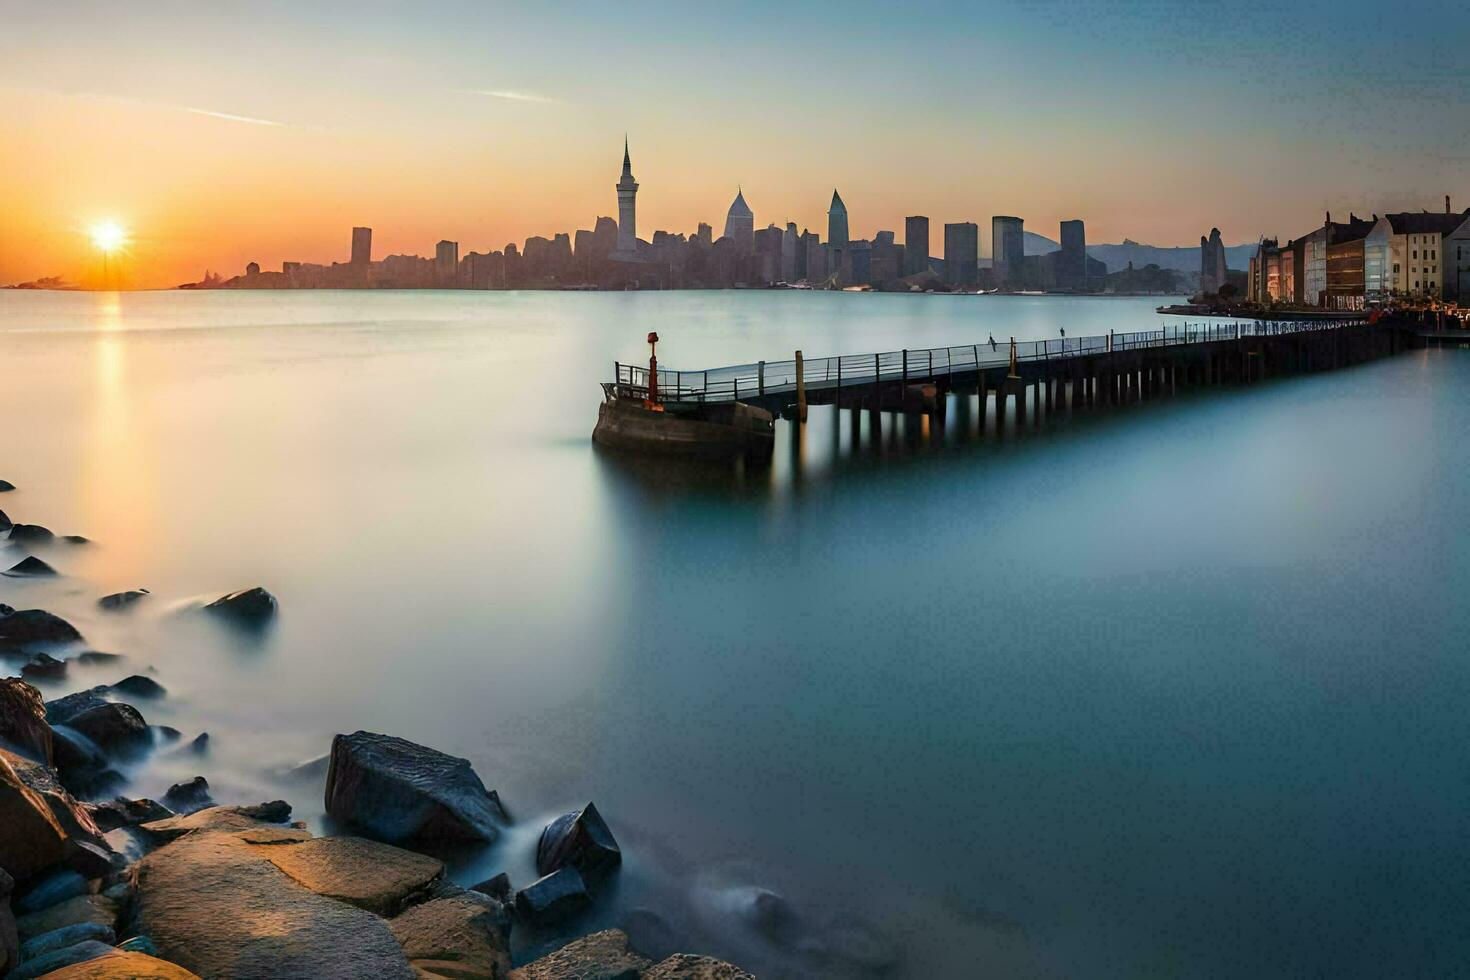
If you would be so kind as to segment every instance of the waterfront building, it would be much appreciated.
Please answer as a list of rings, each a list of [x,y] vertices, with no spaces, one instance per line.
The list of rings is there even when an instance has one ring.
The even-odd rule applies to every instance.
[[[1470,215],[1470,211],[1459,214],[1451,212],[1447,197],[1445,213],[1422,212],[1387,214],[1378,219],[1364,240],[1365,292],[1369,300],[1383,301],[1398,297],[1433,299],[1441,297],[1446,278],[1447,258],[1445,242]]]
[[[625,136],[625,152],[621,176],[615,187],[618,199],[619,213],[617,232],[617,244],[609,258],[624,261],[637,260],[638,244],[636,233],[636,196],[639,186],[632,173],[627,140]]]
[[[738,188],[736,197],[728,210],[724,233],[724,237],[731,239],[734,243],[737,255],[749,255],[753,250],[754,222],[753,213],[743,198],[743,189]]]
[[[783,234],[781,253],[781,280],[788,283],[792,283],[798,281],[797,266],[797,254],[800,237],[795,222],[788,222]]]
[[[443,285],[452,284],[456,280],[458,265],[458,242],[442,240],[437,244],[434,271],[434,277],[437,283]]]
[[[784,232],[772,223],[765,229],[758,230],[754,234],[753,245],[755,262],[753,271],[757,282],[770,285],[780,280],[782,264],[782,251]]]
[[[353,227],[352,232],[351,257],[351,264],[355,266],[365,266],[371,263],[371,247],[372,229],[368,227]]]
[[[713,243],[712,226],[705,222],[698,222],[695,239],[707,247]]]
[[[998,285],[1015,287],[1019,285],[1024,264],[1024,234],[1023,219],[1013,216],[993,216],[992,221],[992,267],[995,280]]]
[[[1329,213],[1323,226],[1297,240],[1302,252],[1302,259],[1300,285],[1301,300],[1305,305],[1318,306],[1325,306],[1326,298],[1327,232],[1331,222]]]
[[[1470,300],[1470,212],[1467,212],[1464,220],[1445,238],[1443,245],[1445,254],[1443,295],[1445,299],[1455,301],[1463,305]]]
[[[1081,291],[1086,290],[1089,278],[1086,250],[1085,224],[1081,219],[1061,221],[1060,226],[1060,251],[1053,254],[1055,288],[1066,291]]]
[[[973,222],[945,223],[944,230],[944,243],[945,281],[953,286],[974,288],[978,280],[978,225]]]
[[[806,263],[805,280],[810,283],[824,283],[829,277],[830,273],[828,263],[827,250],[821,242],[819,234],[809,231],[804,237],[805,241]]]
[[[1200,286],[1199,292],[1204,295],[1217,295],[1227,280],[1227,272],[1226,255],[1221,234],[1218,228],[1213,228],[1208,236],[1202,236],[1200,240],[1201,257]]]
[[[828,241],[830,246],[840,250],[849,244],[849,224],[847,208],[835,188],[828,213]]]
[[[904,274],[910,275],[927,271],[929,267],[930,252],[929,247],[929,219],[925,216],[910,216],[905,218],[905,255]]]
[[[1376,220],[1358,219],[1351,213],[1347,223],[1330,223],[1327,229],[1327,260],[1325,306],[1335,309],[1362,310],[1366,302],[1365,255],[1364,239],[1376,224]]]

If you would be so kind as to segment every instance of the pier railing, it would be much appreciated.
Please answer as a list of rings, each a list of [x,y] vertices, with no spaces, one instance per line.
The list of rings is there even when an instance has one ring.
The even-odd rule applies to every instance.
[[[1011,342],[989,339],[979,344],[803,358],[804,384],[808,390],[861,386],[895,381],[919,383],[953,375],[1005,367],[1010,364]],[[1015,342],[1017,363],[1060,361],[1118,352],[1333,330],[1366,322],[1361,320],[1244,321],[1230,324],[1187,323],[1158,330]],[[659,398],[664,401],[728,402],[796,391],[796,360],[789,359],[694,370],[658,368]],[[619,397],[644,397],[648,389],[648,367],[615,362],[615,386]]]

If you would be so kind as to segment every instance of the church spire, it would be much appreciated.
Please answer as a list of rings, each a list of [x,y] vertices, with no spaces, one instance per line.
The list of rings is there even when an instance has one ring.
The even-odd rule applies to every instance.
[[[623,164],[623,174],[627,176],[631,176],[631,166],[627,136],[625,133],[625,152]]]

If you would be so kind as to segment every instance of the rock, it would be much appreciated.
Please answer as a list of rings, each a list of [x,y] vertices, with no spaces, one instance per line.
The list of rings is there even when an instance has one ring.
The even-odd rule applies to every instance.
[[[590,801],[582,810],[563,815],[547,825],[540,838],[537,850],[537,867],[540,874],[547,875],[564,867],[574,867],[586,878],[604,874],[619,866],[621,859],[620,849],[603,819]]]
[[[66,725],[57,724],[52,727],[55,766],[62,783],[70,791],[88,797],[107,791],[113,785],[121,781],[123,777],[108,767],[108,757],[92,740]]]
[[[195,830],[243,831],[258,827],[283,824],[290,816],[291,806],[283,800],[247,806],[216,806],[186,815],[180,815],[141,824],[141,829],[155,839],[167,842]]]
[[[755,886],[745,886],[730,890],[730,895],[733,900],[736,913],[744,922],[778,946],[789,947],[798,939],[799,928],[795,911],[784,897],[772,891]]]
[[[120,611],[129,609],[141,600],[151,594],[148,589],[139,589],[110,594],[102,597],[98,600],[98,604],[103,610],[112,611]]]
[[[0,619],[17,611],[13,607],[3,603],[0,603]]]
[[[91,666],[114,663],[123,659],[122,655],[97,651],[85,651],[70,659],[80,665]]]
[[[22,962],[21,966],[10,973],[6,980],[31,980],[52,974],[56,970],[103,956],[113,952],[112,947],[94,940],[87,940],[71,946],[45,954],[33,960]]]
[[[325,837],[267,848],[263,853],[277,867],[311,891],[385,916],[394,914],[413,898],[425,892],[443,876],[444,865],[436,859],[377,842],[355,837]]]
[[[14,485],[6,480],[0,479],[0,492],[8,492],[16,489]]]
[[[14,905],[16,911],[25,914],[39,911],[78,896],[88,894],[90,890],[87,879],[75,871],[69,870],[61,870],[50,874],[42,878],[25,893]]]
[[[110,703],[100,695],[107,690],[105,686],[98,686],[89,690],[81,691],[45,702],[47,722],[53,726],[69,724],[72,719],[83,712]]]
[[[66,834],[42,794],[27,785],[16,768],[16,764],[24,759],[0,749],[0,826],[5,829],[0,835],[0,868],[13,877],[25,879],[62,861]]]
[[[259,628],[269,624],[276,616],[278,605],[276,598],[263,588],[257,587],[230,593],[206,605],[204,610],[242,627]]]
[[[163,725],[149,727],[154,736],[154,741],[170,742],[174,742],[178,740],[182,737],[182,733],[177,729],[171,726]]]
[[[60,928],[37,936],[29,940],[21,946],[20,954],[23,961],[87,940],[92,940],[111,945],[116,941],[113,929],[107,925],[91,922],[82,922]]]
[[[21,668],[21,676],[29,680],[37,680],[52,681],[64,679],[66,675],[66,663],[43,652],[35,655],[25,664]]]
[[[155,945],[150,938],[145,935],[138,935],[130,938],[121,943],[117,944],[117,948],[121,950],[141,953],[151,956],[156,956],[157,950]]]
[[[19,523],[12,525],[9,531],[8,541],[25,546],[46,545],[52,543],[55,536],[53,532],[43,526]]]
[[[204,776],[196,776],[190,781],[172,785],[166,792],[163,798],[163,804],[179,814],[191,814],[216,805],[209,794],[209,785]]]
[[[91,841],[72,838],[66,842],[64,860],[67,866],[90,880],[101,878],[116,870],[115,855],[104,847]]]
[[[489,896],[503,903],[509,902],[512,898],[513,890],[508,873],[502,872],[490,878],[475,885],[469,890]]]
[[[44,610],[30,609],[16,611],[0,619],[0,651],[20,649],[27,646],[38,645],[55,646],[80,641],[82,636],[70,623]]]
[[[175,815],[169,809],[150,799],[130,799],[119,797],[106,803],[87,804],[86,808],[99,828],[105,831],[119,827],[164,820]]]
[[[40,694],[33,686],[17,678],[0,678],[0,742],[25,755],[47,764],[53,761],[53,736],[47,721],[47,711]]]
[[[10,897],[14,884],[13,878],[0,868],[0,977],[19,963],[19,942],[15,922],[10,903]]]
[[[388,925],[410,963],[424,975],[462,980],[502,980],[510,970],[510,921],[502,905],[477,894],[464,892],[438,898],[410,907],[389,921]]]
[[[556,923],[582,911],[592,904],[581,875],[573,867],[566,867],[535,881],[516,894],[516,908],[528,921],[538,926]]]
[[[337,735],[333,741],[325,788],[325,806],[329,816],[359,828],[368,836],[391,843],[451,841],[492,842],[499,834],[498,824],[506,818],[495,793],[487,791],[468,761],[396,737],[359,731],[350,735]]]
[[[105,702],[89,707],[70,717],[65,724],[90,739],[103,751],[113,754],[135,754],[152,746],[152,736],[146,722],[137,709],[125,702]]]
[[[8,531],[13,527],[13,523],[8,517],[3,510],[0,510],[0,531]]]
[[[91,540],[81,535],[72,534],[64,536],[60,539],[71,545],[86,545],[91,543]]]
[[[156,681],[143,675],[135,674],[111,685],[109,690],[134,697],[145,698],[162,698],[167,694],[166,689]]]
[[[46,562],[34,556],[28,556],[7,570],[4,574],[13,577],[46,577],[58,575],[56,570]]]
[[[638,907],[629,910],[622,918],[620,926],[628,934],[630,948],[652,960],[660,960],[677,952],[681,944],[673,926],[662,915],[647,907]]]
[[[385,980],[414,980],[415,974],[385,921],[368,911],[314,893],[273,864],[269,856],[282,845],[252,843],[246,834],[204,832],[190,834],[143,858],[136,867],[137,891],[134,901],[135,924],[153,940],[161,955],[202,976],[265,980],[270,977],[330,980],[369,977]]]
[[[560,980],[565,977],[580,980],[636,980],[652,962],[629,949],[627,935],[620,930],[610,929],[594,933],[572,942],[560,949],[510,972],[508,980]]]
[[[729,963],[708,957],[688,954],[676,954],[658,963],[643,973],[643,980],[755,980],[753,975]]]
[[[104,896],[91,894],[77,897],[42,911],[23,916],[16,920],[19,938],[23,941],[66,926],[83,922],[93,922],[113,928],[116,924],[119,907],[115,901]]]
[[[194,738],[186,748],[195,755],[203,755],[208,751],[210,740],[210,736],[208,732],[203,732]]]
[[[44,980],[201,980],[197,975],[176,965],[143,953],[125,951],[120,948],[102,956],[47,974]]]

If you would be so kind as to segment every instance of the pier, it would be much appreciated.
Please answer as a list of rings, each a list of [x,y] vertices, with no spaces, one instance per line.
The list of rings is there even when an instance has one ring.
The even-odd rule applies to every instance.
[[[1161,330],[1032,341],[987,341],[977,344],[810,358],[799,351],[790,359],[694,370],[657,367],[656,388],[659,401],[672,404],[742,402],[796,421],[805,421],[808,405],[831,405],[846,409],[944,415],[947,394],[978,394],[982,416],[992,404],[998,426],[1013,412],[1016,423],[1036,422],[1057,412],[1118,405],[1170,395],[1185,387],[1252,383],[1279,376],[1336,369],[1391,355],[1417,344],[1412,331],[1390,322],[1310,320],[1169,326]],[[615,362],[614,380],[603,385],[606,394],[623,400],[648,397],[649,368]]]

